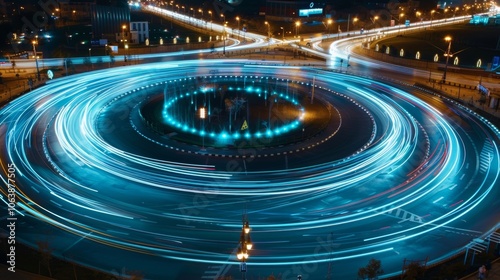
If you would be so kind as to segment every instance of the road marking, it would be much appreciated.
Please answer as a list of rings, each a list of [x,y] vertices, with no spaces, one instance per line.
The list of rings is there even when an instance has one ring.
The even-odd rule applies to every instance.
[[[444,197],[443,196],[438,199],[432,202],[435,203],[436,203],[443,199]]]

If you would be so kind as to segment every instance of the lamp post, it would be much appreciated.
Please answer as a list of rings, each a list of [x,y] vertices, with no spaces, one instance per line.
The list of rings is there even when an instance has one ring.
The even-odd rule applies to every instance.
[[[223,41],[223,54],[225,57],[225,53],[226,39],[226,28],[227,24],[225,23],[224,22],[223,29],[223,35],[222,33],[223,39],[222,37]],[[221,15],[222,17],[224,16],[222,15]]]
[[[445,83],[446,79],[447,69],[449,58],[450,57],[453,55],[450,53],[451,47],[452,38],[450,36],[446,36],[445,39],[446,42],[448,42],[448,46],[447,51],[444,55],[446,56],[445,67],[442,79],[442,83]]]
[[[211,31],[213,31],[212,26],[212,12],[210,9],[208,12],[210,15],[210,23]]]
[[[124,23],[124,25],[122,25],[122,41],[125,47],[127,40],[126,38],[125,40],[125,32],[127,27]]]
[[[379,18],[379,16],[373,16],[375,17],[371,18],[371,20],[375,28],[376,28],[376,23]]]
[[[331,26],[333,22],[333,21],[332,19],[328,19],[327,22],[327,28],[328,36],[327,36],[328,38],[330,33],[331,35]]]
[[[202,121],[202,126],[200,132],[200,133],[202,136],[202,150],[204,151],[205,149],[204,144],[205,126],[204,122],[206,117],[206,108],[204,107],[200,107],[199,112],[199,117]]]
[[[282,34],[282,40],[284,43],[284,31],[285,33],[284,27],[280,27],[280,28],[282,31],[281,30]]]
[[[265,25],[267,25],[268,42],[268,47],[266,53],[268,53],[270,45],[271,37],[270,25],[269,22],[265,21]]]
[[[41,79],[39,70],[38,57],[36,49],[36,44],[38,44],[38,35],[36,35],[35,38],[36,39],[32,41],[33,47],[33,51],[35,60],[37,76],[37,80],[40,81]]]
[[[91,65],[92,70],[93,68],[93,66],[91,56],[92,58],[91,52],[91,48],[87,49],[89,50],[89,62]]]
[[[237,259],[241,261],[240,267],[240,271],[242,275],[243,280],[247,279],[246,278],[246,274],[247,268],[246,261],[249,257],[249,253],[248,252],[252,249],[253,245],[250,238],[250,229],[248,220],[244,215],[243,221],[243,225],[242,230],[240,236],[239,245],[237,253]]]
[[[237,23],[238,27],[237,25],[238,33],[238,40],[240,36],[240,19],[238,15],[236,18]]]
[[[401,18],[404,17],[405,14],[404,13],[400,13],[399,16],[398,22],[399,28],[398,33],[400,33],[401,27]]]
[[[299,32],[298,31],[301,24],[301,22],[300,21],[296,21],[295,23],[296,29],[296,37],[299,37],[298,33],[299,35]]]
[[[125,58],[125,62],[128,62],[128,58],[129,54],[128,50],[129,48],[128,44],[125,44],[126,53]]]
[[[432,28],[432,23],[434,14],[436,11],[435,10],[431,10],[431,15],[430,28]]]

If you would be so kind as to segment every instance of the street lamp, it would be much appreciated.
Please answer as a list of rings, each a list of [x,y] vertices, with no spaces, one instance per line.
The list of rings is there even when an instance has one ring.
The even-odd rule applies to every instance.
[[[226,29],[227,23],[224,23],[223,28],[223,35],[222,33],[223,39],[223,55],[225,55],[226,38]],[[222,15],[221,15],[222,17],[224,16]]]
[[[268,53],[270,45],[271,37],[270,25],[269,22],[265,21],[265,25],[267,25],[268,42],[268,47],[266,53]]]
[[[126,53],[125,58],[125,62],[128,62],[128,58],[129,54],[128,50],[129,48],[128,44],[125,44]]]
[[[213,31],[212,28],[212,12],[210,9],[208,12],[210,15],[210,21],[211,31]]]
[[[236,20],[238,25],[237,30],[238,28],[238,40],[240,36],[240,19],[238,15],[236,18]]]
[[[447,43],[448,41],[448,45],[447,52],[443,55],[447,57],[446,58],[445,67],[442,80],[442,83],[445,83],[446,79],[447,69],[449,58],[450,57],[453,55],[450,53],[451,47],[452,38],[449,36],[447,36],[444,38]]]
[[[125,32],[127,27],[124,23],[124,25],[122,25],[122,42],[124,43],[124,47],[125,45],[127,40],[125,38]]]
[[[298,31],[301,24],[301,22],[300,21],[296,21],[295,23],[296,29],[296,37],[300,36],[298,34],[299,32]]]
[[[93,66],[91,56],[92,58],[91,52],[91,48],[87,49],[89,50],[89,62],[91,65],[92,70],[93,68]]]
[[[205,150],[204,143],[205,128],[205,124],[204,124],[207,113],[206,115],[206,109],[205,107],[201,107],[199,110],[199,117],[202,121],[202,128],[200,129],[200,133],[202,136],[202,150]]]
[[[247,279],[246,278],[246,272],[247,270],[246,261],[249,257],[249,253],[248,253],[253,247],[250,236],[250,231],[251,229],[249,225],[248,219],[245,219],[245,215],[243,221],[243,226],[241,231],[238,249],[237,254],[237,259],[241,261],[240,268],[240,272],[242,272],[242,276],[243,280]]]
[[[328,19],[327,22],[327,30],[329,35],[331,32],[331,26],[333,22],[333,21],[332,19]]]
[[[434,14],[436,11],[435,10],[431,10],[431,19],[430,26],[432,29],[432,23]]]
[[[399,15],[398,24],[399,25],[399,29],[398,33],[400,33],[401,27],[401,18],[405,16],[405,14],[404,13],[400,13]]]
[[[38,57],[36,49],[36,44],[38,44],[38,35],[36,35],[35,38],[36,39],[32,41],[33,47],[33,51],[35,60],[37,75],[37,80],[40,81],[41,79],[39,70]]]
[[[280,27],[280,28],[282,31],[281,30],[282,34],[282,40],[284,43],[284,31],[285,33],[284,27]]]

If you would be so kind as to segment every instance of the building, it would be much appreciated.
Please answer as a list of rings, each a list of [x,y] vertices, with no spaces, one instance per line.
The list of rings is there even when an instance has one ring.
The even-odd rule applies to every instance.
[[[322,2],[300,1],[267,0],[266,3],[266,7],[265,14],[266,20],[275,21],[285,21],[292,22],[296,20],[300,20],[304,19],[313,20],[317,19],[321,20],[324,16],[324,12],[323,9],[326,4]]]
[[[93,39],[108,39],[109,42],[113,41],[124,42],[130,40],[130,11],[128,7],[116,7],[108,6],[94,5],[92,8],[91,19]]]
[[[149,23],[146,21],[142,21],[138,22],[131,22],[130,25],[130,43],[133,44],[138,44],[145,43],[146,39],[150,38],[149,37]]]
[[[59,14],[57,15],[64,23],[73,22],[81,22],[90,21],[92,9],[96,4],[95,0],[86,0],[88,1],[82,0],[77,1],[67,0],[58,0],[57,2],[59,5]]]

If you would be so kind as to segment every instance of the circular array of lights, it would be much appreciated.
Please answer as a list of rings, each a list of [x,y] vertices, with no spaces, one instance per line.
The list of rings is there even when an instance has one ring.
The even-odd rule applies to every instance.
[[[261,86],[255,85],[249,86],[235,86],[237,87],[229,86],[227,90],[243,93],[248,95],[253,94],[260,98],[270,98],[275,99],[275,103],[279,99],[287,101],[296,106],[300,112],[299,117],[287,124],[269,129],[258,131],[251,131],[248,128],[244,133],[223,131],[219,132],[209,131],[191,126],[177,119],[175,115],[169,113],[169,109],[175,106],[180,99],[201,95],[209,95],[216,91],[216,88],[208,86],[203,86],[196,90],[179,94],[179,96],[175,96],[169,97],[165,104],[163,116],[168,124],[184,132],[188,132],[200,136],[207,136],[216,139],[232,139],[236,140],[242,138],[248,139],[265,137],[269,138],[286,133],[299,127],[304,118],[305,111],[303,106],[301,106],[297,100],[288,94],[274,91],[269,91]],[[234,79],[239,78],[243,80],[250,79],[262,79],[269,80],[270,77],[244,76],[230,76],[218,76],[202,77],[205,79],[216,79],[225,78]],[[168,83],[185,81],[191,79],[186,78],[179,81],[169,81]],[[207,114],[209,118],[212,111],[205,108]]]

